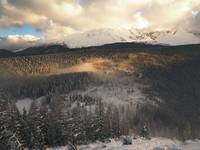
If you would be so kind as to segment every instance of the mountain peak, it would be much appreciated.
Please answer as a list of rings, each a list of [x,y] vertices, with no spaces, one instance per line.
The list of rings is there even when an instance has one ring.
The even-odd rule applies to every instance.
[[[64,37],[63,41],[71,48],[77,48],[93,46],[97,46],[107,44],[123,42],[143,42],[156,43],[173,45],[194,44],[200,43],[200,38],[193,34],[194,33],[187,32],[182,29],[178,30],[173,29],[171,30],[161,30],[149,31],[145,31],[134,29],[125,29],[121,28],[117,29],[105,28],[101,28],[103,29],[97,29],[80,33],[73,34],[68,36]]]

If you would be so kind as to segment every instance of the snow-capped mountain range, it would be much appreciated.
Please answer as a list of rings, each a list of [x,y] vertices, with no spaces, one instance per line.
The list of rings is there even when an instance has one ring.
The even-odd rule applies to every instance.
[[[196,44],[200,44],[200,33],[194,32],[196,33],[189,32],[183,29],[161,30],[157,30],[149,31],[145,30],[129,29],[119,29],[103,28],[105,29],[100,29],[92,30],[80,33],[77,33],[66,36],[62,36],[62,38],[60,39],[55,39],[47,42],[41,41],[39,43],[35,43],[35,45],[28,48],[18,49],[13,52],[19,53],[24,50],[28,51],[40,48],[44,49],[43,47],[45,47],[45,52],[49,51],[49,46],[52,48],[53,45],[62,46],[69,48],[78,48],[94,46],[99,46],[107,44],[132,42],[137,43],[157,44],[168,45],[181,45]]]
[[[133,29],[98,29],[89,31],[86,32],[73,34],[65,37],[62,40],[71,48],[78,48],[83,47],[96,46],[113,43],[122,42],[144,42],[152,44],[163,44],[176,45],[195,44],[199,44],[200,42],[200,38],[195,34],[190,32],[186,32],[186,31],[182,29],[178,30],[169,30],[149,31],[144,31]]]

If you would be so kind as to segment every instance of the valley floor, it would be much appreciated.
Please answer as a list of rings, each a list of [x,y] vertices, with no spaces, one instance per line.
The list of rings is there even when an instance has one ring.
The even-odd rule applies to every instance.
[[[114,140],[112,139],[110,143],[103,143],[99,142],[78,147],[78,150],[199,150],[200,148],[200,140],[192,141],[188,141],[184,143],[183,143],[179,141],[162,138],[153,138],[150,140],[138,139],[134,139],[132,145],[123,145],[121,141],[119,140]],[[66,147],[61,147],[57,148],[50,148],[47,150],[68,150],[68,148]]]

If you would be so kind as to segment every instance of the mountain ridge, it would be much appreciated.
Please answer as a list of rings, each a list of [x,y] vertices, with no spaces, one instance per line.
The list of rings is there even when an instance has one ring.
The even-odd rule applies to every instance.
[[[15,56],[15,53],[5,49],[0,49],[0,59],[2,57],[6,57]]]
[[[8,50],[4,50],[0,49],[0,57],[2,58],[6,57],[23,56],[42,55],[49,54],[64,53],[74,51],[78,51],[93,50],[97,49],[100,50],[119,49],[129,49],[136,50],[149,48],[147,49],[153,49],[157,50],[159,49],[166,50],[170,50],[170,48],[177,49],[183,48],[186,49],[198,49],[200,48],[200,44],[196,44],[180,45],[171,45],[155,43],[153,44],[146,42],[117,42],[119,43],[114,43],[106,44],[98,46],[94,46],[77,48],[70,48],[64,43],[46,44],[38,46],[30,47],[20,51],[13,52]]]
[[[135,29],[111,29],[107,28],[109,29],[99,29],[87,31],[82,33],[78,33],[67,36],[62,39],[70,48],[79,48],[84,47],[97,46],[107,44],[123,42],[146,42],[152,44],[164,44],[175,45],[192,44],[196,44],[200,43],[200,38],[195,34],[191,32],[186,31],[183,29],[160,30],[151,31],[145,30],[144,31]]]
[[[25,55],[23,54],[26,50],[26,55],[29,54],[34,54],[39,52],[42,54],[54,53],[59,52],[64,52],[69,50],[70,49],[76,49],[93,47],[97,47],[111,44],[120,43],[143,43],[151,45],[169,45],[174,46],[181,45],[196,44],[200,44],[200,36],[196,33],[188,32],[183,29],[160,30],[150,31],[146,30],[128,29],[119,29],[104,28],[100,29],[97,29],[88,31],[81,33],[77,33],[66,36],[63,36],[62,39],[57,39],[52,41],[48,43],[41,43],[37,44],[34,46],[25,48],[25,49],[16,50],[14,51],[15,53],[21,55]]]

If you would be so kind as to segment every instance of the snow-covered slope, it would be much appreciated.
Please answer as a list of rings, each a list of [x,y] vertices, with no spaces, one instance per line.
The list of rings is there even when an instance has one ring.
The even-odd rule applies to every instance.
[[[122,42],[148,42],[152,42],[154,41],[151,36],[151,35],[144,33],[138,30],[132,29],[100,29],[96,30],[88,31],[87,32],[76,34],[71,35],[66,37],[64,40],[70,48],[71,47],[82,47],[95,46],[107,44],[111,43]]]
[[[98,30],[94,30],[78,34],[74,34],[66,37],[65,41],[69,47],[82,47],[95,46],[112,43],[121,42],[127,42],[132,40],[136,40],[136,36],[135,38],[136,33],[134,32],[129,32],[129,30],[121,29],[118,30],[114,29],[100,29]]]
[[[92,46],[96,46],[113,43],[120,42],[139,42],[158,43],[174,45],[193,44],[195,44],[200,43],[200,38],[195,35],[196,34],[186,32],[182,29],[178,30],[170,30],[150,31],[144,31],[133,29],[114,29],[108,28],[106,29],[99,29],[88,31],[86,32],[73,34],[66,37],[65,36],[63,40],[70,48],[85,47]]]
[[[200,42],[200,38],[195,35],[192,33],[187,32],[182,29],[180,31],[179,29],[176,33],[175,31],[174,34],[163,35],[160,36],[155,40],[159,43],[163,43],[173,45],[178,45],[193,44],[199,44]]]

